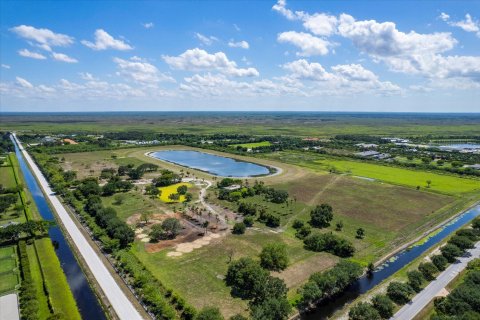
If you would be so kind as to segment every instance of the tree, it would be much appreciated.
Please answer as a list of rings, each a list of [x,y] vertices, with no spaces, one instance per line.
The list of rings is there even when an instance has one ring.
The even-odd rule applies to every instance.
[[[415,270],[407,272],[408,282],[408,283],[411,287],[411,288],[417,292],[421,292],[421,288],[425,278],[421,272],[417,270]]]
[[[295,236],[300,239],[303,239],[311,234],[311,227],[308,225],[304,225],[296,232]]]
[[[232,232],[234,234],[240,235],[245,233],[246,227],[245,223],[241,222],[238,222],[234,224]]]
[[[164,231],[165,231],[168,238],[173,239],[178,235],[182,227],[179,220],[175,218],[168,218],[163,221],[161,225]]]
[[[435,274],[438,273],[438,269],[437,268],[433,263],[429,262],[424,262],[419,265],[418,269],[428,281],[431,281],[435,279]]]
[[[250,258],[241,258],[238,260],[234,261],[229,265],[225,279],[227,286],[232,287],[232,295],[246,299],[251,299],[261,293],[264,285],[269,275],[267,271],[261,267],[259,263]]]
[[[204,308],[200,310],[198,314],[196,315],[195,320],[224,320],[224,318],[217,307],[205,307]]]
[[[310,214],[311,218],[310,222],[312,226],[319,228],[329,227],[331,221],[333,218],[333,211],[332,207],[328,204],[320,204],[322,205],[317,205],[311,212]]]
[[[454,235],[448,242],[448,243],[456,245],[459,248],[463,250],[470,249],[474,247],[474,242],[471,240],[466,236],[464,236]]]
[[[152,213],[151,212],[147,212],[145,211],[141,213],[140,218],[146,225],[152,216]]]
[[[385,295],[377,295],[372,298],[372,303],[373,307],[377,310],[382,319],[388,319],[392,317],[393,315],[394,305],[391,299],[389,298]]]
[[[270,244],[267,244],[262,250],[260,254],[260,263],[262,267],[268,270],[273,271],[279,271],[284,270],[288,266],[289,260],[286,246],[282,243],[274,243]]]
[[[365,236],[365,232],[363,228],[358,228],[356,232],[356,238],[359,239],[363,239]]]
[[[204,235],[206,235],[208,229],[209,223],[209,221],[204,221],[202,224],[203,229],[204,227]]]
[[[427,188],[430,188],[432,181],[431,180],[427,180],[426,182],[427,184]]]
[[[260,302],[256,304],[251,305],[251,316],[253,320],[282,320],[287,319],[291,309],[291,306],[286,297],[280,297],[276,298],[268,297]]]
[[[371,304],[364,302],[360,302],[352,307],[349,312],[349,319],[352,320],[380,320],[381,318],[379,313]]]
[[[181,196],[177,193],[173,193],[169,195],[168,198],[173,201],[178,201],[180,197]]]
[[[405,304],[410,301],[410,296],[415,293],[414,292],[414,291],[409,284],[393,281],[388,285],[387,289],[387,293],[388,297],[398,304],[401,305]]]
[[[293,228],[298,230],[299,229],[303,227],[304,226],[304,222],[301,220],[297,219],[296,218],[293,222],[292,226]]]
[[[164,230],[161,224],[156,224],[152,226],[150,231],[149,236],[152,242],[158,242],[159,240],[167,238]]]
[[[161,192],[154,184],[149,184],[151,185],[147,185],[145,189],[146,194],[150,195],[152,199],[153,198],[157,198],[155,197],[160,196]]]
[[[431,259],[432,263],[436,266],[439,271],[441,271],[445,270],[448,263],[448,260],[442,255],[434,255]]]
[[[187,192],[185,195],[185,202],[190,202],[192,200],[193,196],[192,194]]]
[[[246,227],[252,227],[254,223],[254,221],[253,217],[249,216],[247,217],[245,217],[243,221]]]
[[[447,243],[446,245],[440,248],[440,252],[441,251],[443,256],[446,258],[449,263],[451,263],[455,262],[457,257],[461,256],[463,253],[463,251],[455,245],[453,244]]]
[[[349,257],[354,255],[355,249],[351,243],[347,240],[339,237],[332,233],[328,233],[324,234],[317,233],[310,235],[304,239],[305,248],[312,251],[319,252],[326,251],[341,257]]]
[[[472,223],[472,227],[477,230],[480,230],[480,217],[475,217],[477,218],[473,219]]]
[[[177,193],[181,195],[185,195],[186,194],[188,189],[186,185],[182,185],[177,188]]]
[[[367,267],[367,274],[368,276],[372,276],[375,270],[375,264],[374,266],[373,262],[370,262]]]

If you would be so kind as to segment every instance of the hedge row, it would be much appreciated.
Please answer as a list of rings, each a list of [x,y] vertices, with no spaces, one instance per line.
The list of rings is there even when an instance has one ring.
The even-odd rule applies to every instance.
[[[23,240],[18,242],[18,251],[20,262],[22,277],[22,281],[20,291],[20,305],[21,317],[26,320],[30,320],[39,319],[37,314],[39,309],[36,292],[35,285],[32,279],[29,260],[27,252],[26,242]]]

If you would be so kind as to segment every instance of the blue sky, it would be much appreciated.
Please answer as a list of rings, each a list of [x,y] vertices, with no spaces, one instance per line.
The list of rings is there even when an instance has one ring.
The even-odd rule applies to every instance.
[[[113,111],[136,110],[272,110],[367,111],[480,112],[480,1],[285,1],[1,1],[0,52],[0,111]]]

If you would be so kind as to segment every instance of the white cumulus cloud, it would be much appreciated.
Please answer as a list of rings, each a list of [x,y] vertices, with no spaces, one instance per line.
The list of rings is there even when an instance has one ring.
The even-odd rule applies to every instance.
[[[249,44],[248,42],[243,40],[241,41],[236,42],[232,40],[231,39],[228,43],[228,46],[231,47],[236,48],[249,49]]]
[[[195,32],[195,37],[203,44],[209,46],[213,44],[213,42],[219,41],[217,40],[219,39],[213,36],[206,36],[202,34],[197,32],[196,34]]]
[[[52,52],[52,58],[57,61],[60,61],[68,63],[76,63],[79,61],[76,59],[68,56],[68,55],[61,53]]]
[[[155,66],[137,57],[133,57],[129,60],[125,60],[120,58],[114,58],[113,60],[117,65],[118,70],[118,75],[126,77],[136,82],[145,84],[154,85],[160,81],[164,81],[175,82],[173,78],[160,72]]]
[[[290,43],[302,50],[296,54],[300,56],[304,56],[325,55],[329,53],[329,48],[333,45],[328,41],[314,36],[308,33],[292,31],[289,31],[278,34],[277,40],[282,43]]]
[[[97,51],[111,49],[123,51],[128,50],[132,50],[133,47],[121,40],[114,38],[103,29],[97,29],[94,34],[95,42],[91,42],[86,40],[82,40],[81,43],[90,48]]]
[[[20,25],[9,29],[13,32],[19,36],[27,40],[33,41],[35,45],[47,51],[51,51],[51,47],[59,46],[64,47],[69,45],[74,42],[74,38],[70,36],[64,34],[56,33],[48,29],[40,28],[36,28],[32,26]]]
[[[451,21],[449,15],[443,12],[442,12],[439,17],[439,18],[444,21],[448,23],[447,24],[454,27],[458,27],[467,32],[472,32],[476,33],[477,36],[480,37],[480,23],[477,19],[476,21],[468,12],[465,16],[464,20],[455,21]]]
[[[18,53],[19,55],[25,57],[40,60],[45,60],[46,58],[45,56],[39,53],[30,51],[31,50],[26,49],[22,49],[18,51]]]
[[[173,69],[193,71],[204,71],[215,70],[231,76],[242,77],[258,76],[259,72],[254,68],[238,68],[236,62],[229,60],[224,52],[218,52],[211,54],[204,50],[197,48],[186,50],[186,51],[178,56],[162,56],[163,60]]]
[[[33,88],[33,86],[30,82],[23,78],[17,76],[16,79],[16,84],[23,88],[25,88],[29,89]]]

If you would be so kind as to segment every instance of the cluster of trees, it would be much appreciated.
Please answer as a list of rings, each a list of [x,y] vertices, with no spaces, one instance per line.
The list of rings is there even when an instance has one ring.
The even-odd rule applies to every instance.
[[[162,187],[167,186],[181,182],[181,176],[169,170],[162,170],[160,176],[153,179],[152,182],[156,187]]]
[[[133,183],[129,181],[125,180],[123,180],[118,176],[112,176],[108,181],[102,188],[102,195],[106,196],[110,196],[113,195],[118,192],[126,192],[132,189],[133,187]]]
[[[432,256],[429,262],[423,262],[419,264],[418,268],[407,272],[408,282],[403,282],[393,281],[388,284],[386,297],[382,295],[376,297],[369,303],[364,302],[356,305],[351,309],[349,315],[351,320],[372,319],[389,319],[392,315],[393,307],[393,302],[399,305],[403,305],[409,302],[411,298],[416,292],[420,292],[426,283],[434,280],[437,274],[445,269],[449,263],[452,263],[468,249],[473,247],[475,242],[480,239],[480,218],[476,218],[473,222],[473,229],[463,229],[459,230],[450,239],[447,244],[440,249],[442,254]],[[435,304],[438,315],[433,319],[449,319],[447,316],[460,315],[464,312],[468,313],[472,311],[479,312],[480,296],[470,291],[463,296],[464,291],[457,296],[462,297],[469,296],[468,301],[461,301],[450,294],[447,299],[443,298],[437,300]],[[477,277],[480,279],[480,271]],[[478,279],[477,287],[480,283]],[[450,296],[454,297],[449,300]],[[468,304],[472,302],[471,306]]]
[[[124,273],[128,275],[127,280],[135,289],[138,294],[139,298],[147,307],[150,312],[154,314],[157,319],[180,319],[190,320],[194,319],[197,311],[191,306],[180,296],[164,286],[138,259],[134,254],[126,250],[118,250],[115,254],[117,262],[116,266]]]
[[[98,195],[92,194],[88,196],[84,209],[88,214],[94,218],[97,225],[105,230],[109,237],[117,241],[120,248],[124,248],[134,241],[134,232],[125,222],[118,218],[115,209],[110,207],[104,207],[101,199]]]
[[[453,290],[448,296],[435,299],[434,303],[436,314],[431,318],[432,320],[455,319],[480,319],[480,293],[478,289],[480,286],[480,259],[476,259],[471,261],[467,267],[467,272],[462,283]]]
[[[355,305],[350,309],[349,314],[349,320],[373,320],[390,319],[393,315],[394,307],[394,303],[387,295],[380,294],[373,297],[370,303],[366,302],[361,302]]]
[[[277,190],[273,188],[265,186],[263,182],[256,181],[252,187],[242,186],[241,188],[234,190],[229,190],[224,188],[232,185],[237,184],[241,185],[241,181],[236,179],[226,178],[217,183],[217,184],[220,189],[217,197],[221,200],[226,200],[232,202],[238,201],[243,198],[251,197],[257,195],[263,195],[266,201],[279,204],[286,202],[289,196],[287,191],[281,190]]]
[[[342,260],[331,269],[322,273],[315,273],[311,275],[308,282],[299,290],[300,298],[298,302],[298,307],[301,309],[307,309],[324,300],[332,297],[342,292],[359,277],[363,274],[363,268],[357,263],[345,260]]]
[[[154,172],[158,170],[158,166],[154,164],[148,163],[144,163],[135,168],[134,165],[130,164],[126,166],[119,166],[118,171],[118,175],[122,176],[127,175],[128,175],[130,179],[135,180],[141,179],[145,173],[150,172]]]
[[[35,236],[37,233],[41,235],[45,234],[48,230],[50,226],[54,225],[54,221],[47,221],[43,220],[37,221],[32,220],[22,223],[11,224],[5,227],[0,228],[0,241],[17,241],[20,237],[20,235],[25,234],[31,237]]]
[[[10,133],[6,132],[2,132],[1,134],[0,132],[0,153],[6,153],[13,152],[15,151],[14,146],[10,138]]]
[[[18,198],[17,194],[6,194],[0,196],[0,216],[4,213],[5,213],[7,209],[11,207],[13,204],[17,203]]]
[[[287,288],[283,280],[270,276],[268,269],[261,266],[266,266],[272,269],[281,269],[285,268],[288,261],[284,247],[269,245],[262,250],[261,259],[261,263],[251,258],[241,258],[233,262],[229,265],[225,280],[227,285],[232,288],[232,295],[248,300],[252,319],[272,320],[283,319],[287,319],[291,308],[286,296],[287,292]]]
[[[25,241],[20,241],[18,244],[18,251],[21,270],[22,280],[20,289],[19,293],[20,299],[20,310],[22,319],[29,320],[35,320],[39,318],[37,314],[39,309],[36,290],[35,285],[33,281],[30,268],[30,264],[27,252],[26,243]]]
[[[175,218],[167,218],[160,224],[156,224],[152,226],[149,236],[152,242],[158,242],[159,240],[174,239],[178,235],[182,228],[181,224],[179,220]]]
[[[304,244],[306,249],[317,252],[321,252],[323,251],[331,253],[340,257],[351,257],[355,252],[355,248],[351,242],[334,234],[330,232],[328,233],[315,233],[308,236],[304,238]]]

